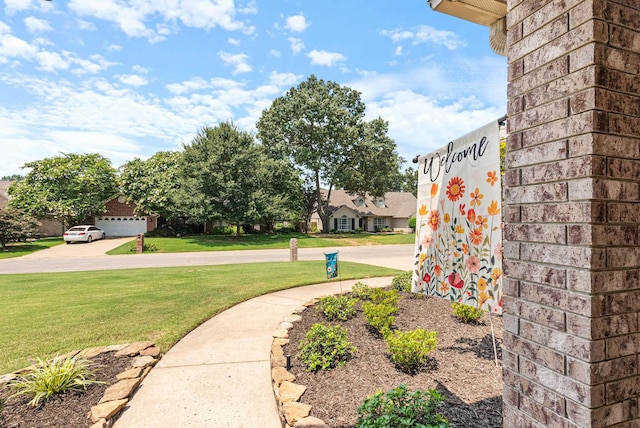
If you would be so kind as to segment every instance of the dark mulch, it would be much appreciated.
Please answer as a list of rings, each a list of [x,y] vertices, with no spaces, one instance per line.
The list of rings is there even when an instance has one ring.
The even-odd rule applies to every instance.
[[[445,395],[446,400],[439,412],[449,419],[452,427],[469,428],[483,428],[502,427],[502,383],[501,370],[495,363],[489,315],[484,315],[479,324],[466,324],[459,321],[452,315],[450,303],[440,298],[417,296],[407,293],[399,302],[400,309],[394,325],[398,330],[407,331],[420,327],[438,332],[438,345],[428,364],[415,374],[406,374],[396,368],[386,353],[386,344],[380,336],[368,328],[360,309],[357,317],[339,324],[347,328],[350,343],[357,348],[356,356],[345,365],[331,370],[314,373],[306,372],[302,362],[295,356],[298,352],[298,345],[313,323],[322,322],[329,324],[312,306],[302,314],[302,321],[294,323],[294,327],[289,331],[290,343],[283,347],[285,354],[292,355],[292,372],[296,377],[295,383],[306,385],[307,389],[300,401],[312,405],[311,415],[322,419],[333,428],[354,427],[357,419],[357,408],[370,395],[378,390],[387,391],[403,383],[408,385],[410,390],[436,388]],[[498,316],[492,316],[499,358],[502,338],[502,319]]]
[[[30,398],[23,396],[6,399],[12,392],[6,387],[0,389],[0,398],[6,400],[4,408],[0,410],[0,428],[86,428],[92,425],[89,415],[90,409],[99,402],[108,386],[117,382],[116,376],[131,366],[131,357],[114,357],[115,351],[96,356],[90,360],[100,366],[96,376],[98,380],[106,382],[108,384],[97,384],[89,386],[84,392],[70,392],[54,396],[50,399],[40,403],[39,407],[33,407],[28,405]]]

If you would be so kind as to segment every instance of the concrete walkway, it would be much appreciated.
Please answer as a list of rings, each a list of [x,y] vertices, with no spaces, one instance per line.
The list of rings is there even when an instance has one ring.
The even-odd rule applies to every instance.
[[[339,283],[321,284],[285,290],[254,298],[231,308],[212,318],[187,335],[166,353],[145,379],[115,424],[116,428],[172,427],[217,428],[282,428],[271,383],[270,362],[270,350],[274,333],[279,323],[304,303],[314,298],[350,290],[355,281],[343,281]],[[371,286],[381,286],[390,285],[392,277],[360,280]]]

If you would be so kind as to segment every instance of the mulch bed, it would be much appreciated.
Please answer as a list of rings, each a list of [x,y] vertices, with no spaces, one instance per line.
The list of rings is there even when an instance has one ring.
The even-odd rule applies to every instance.
[[[117,382],[116,376],[131,366],[131,357],[114,357],[115,351],[101,354],[90,359],[99,366],[96,379],[107,383],[105,384],[95,384],[88,387],[85,391],[60,394],[40,403],[38,407],[29,406],[30,397],[22,396],[6,399],[14,392],[5,387],[0,389],[0,400],[5,400],[4,406],[0,411],[0,428],[86,428],[91,426],[92,422],[88,417],[91,407],[97,405],[108,386]]]
[[[357,409],[367,397],[378,390],[387,391],[403,383],[408,385],[410,390],[435,388],[445,395],[445,402],[438,412],[449,419],[452,427],[469,428],[483,428],[502,427],[502,382],[501,367],[496,367],[489,315],[485,314],[478,324],[466,324],[453,317],[450,302],[437,298],[403,293],[394,327],[404,332],[420,327],[438,332],[438,347],[431,354],[430,362],[415,374],[404,373],[395,366],[386,352],[386,345],[383,338],[367,326],[360,308],[356,317],[340,324],[347,329],[350,343],[357,348],[356,356],[342,367],[314,373],[306,372],[303,363],[296,357],[299,343],[314,323],[337,324],[327,322],[322,314],[312,307],[303,312],[301,321],[295,323],[289,333],[290,343],[283,347],[285,355],[291,355],[292,367],[290,371],[296,376],[295,383],[305,385],[307,389],[300,401],[312,405],[311,415],[320,418],[333,428],[355,427],[357,419]],[[502,318],[494,315],[492,319],[497,342],[498,358],[501,360]]]

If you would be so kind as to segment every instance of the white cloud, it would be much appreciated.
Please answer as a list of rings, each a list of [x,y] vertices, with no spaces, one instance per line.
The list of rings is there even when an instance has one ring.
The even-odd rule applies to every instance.
[[[24,40],[21,39],[10,34],[10,28],[1,22],[0,24],[3,24],[0,28],[0,63],[7,63],[10,59],[17,58],[30,59],[34,58],[37,52],[36,48]]]
[[[394,56],[402,56],[403,52],[403,47],[401,46],[397,46],[394,52]]]
[[[282,73],[272,72],[269,77],[270,82],[275,85],[281,87],[289,87],[294,85],[302,76],[300,75],[296,75],[292,73]]]
[[[269,55],[276,58],[280,58],[281,56],[281,52],[275,49],[270,49],[269,51]]]
[[[236,12],[233,1],[227,0],[166,0],[133,2],[129,4],[116,0],[87,1],[83,0],[69,0],[68,9],[84,17],[95,18],[114,23],[128,36],[146,38],[153,43],[163,40],[170,34],[176,30],[171,30],[171,23],[178,22],[188,27],[208,30],[218,27],[228,31],[240,31],[247,35],[255,33],[255,28],[235,19]],[[243,12],[249,12],[250,8],[243,8]],[[158,21],[154,27],[153,21]]]
[[[241,42],[240,41],[240,40],[233,38],[228,38],[227,41],[230,44],[234,46],[239,46]]]
[[[30,9],[35,7],[35,4],[40,0],[4,0],[5,6],[5,13],[8,15],[12,15],[16,12]]]
[[[286,28],[293,32],[303,32],[310,24],[305,19],[304,15],[300,14],[301,15],[296,15],[286,18],[286,22],[285,27]]]
[[[318,65],[331,67],[336,65],[339,63],[346,61],[347,58],[343,55],[339,53],[324,51],[313,50],[306,55],[310,58],[313,65]]]
[[[291,49],[293,53],[293,54],[297,54],[301,52],[304,48],[304,44],[301,39],[291,37],[291,38],[286,39],[289,41]]]
[[[68,59],[64,58],[56,52],[49,52],[44,51],[36,53],[36,56],[40,69],[51,72],[58,70],[64,70],[69,68],[69,63]]]
[[[120,81],[125,84],[130,86],[139,87],[144,86],[148,84],[148,80],[144,77],[139,75],[116,75],[115,77]]]
[[[252,71],[252,67],[248,63],[249,57],[245,54],[233,54],[223,51],[218,52],[218,56],[225,64],[225,65],[234,67],[233,75],[244,73]]]
[[[456,33],[444,30],[438,30],[432,27],[426,25],[422,25],[409,30],[402,30],[398,29],[390,30],[385,30],[379,31],[382,35],[391,39],[395,43],[399,43],[403,41],[409,41],[414,45],[425,43],[430,43],[436,45],[441,45],[450,50],[454,50],[460,47],[466,46],[466,42],[459,37]]]
[[[51,31],[52,28],[48,21],[36,18],[36,17],[31,16],[24,19],[24,24],[28,31],[34,33]]]

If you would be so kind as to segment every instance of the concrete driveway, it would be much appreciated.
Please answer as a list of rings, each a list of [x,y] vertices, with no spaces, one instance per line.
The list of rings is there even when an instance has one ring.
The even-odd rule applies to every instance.
[[[121,238],[110,238],[97,240],[90,243],[81,242],[77,242],[65,245],[66,244],[59,245],[43,250],[35,252],[19,258],[23,260],[26,259],[30,260],[37,259],[66,259],[71,258],[104,256],[106,252],[111,250],[129,241],[135,241],[135,237],[125,237]]]

